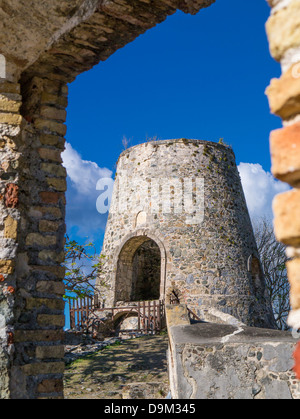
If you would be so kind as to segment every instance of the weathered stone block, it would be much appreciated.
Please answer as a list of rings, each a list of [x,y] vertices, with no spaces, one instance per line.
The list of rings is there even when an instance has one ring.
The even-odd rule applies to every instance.
[[[16,83],[14,83],[7,81],[1,80],[0,83],[0,91],[2,92],[16,94],[20,94],[20,84]]]
[[[47,148],[40,148],[38,151],[40,156],[43,160],[47,160],[54,161],[60,163],[62,162],[61,153],[61,151],[59,150],[55,150]]]
[[[63,108],[67,108],[68,104],[68,98],[64,96],[58,96],[47,92],[43,92],[41,99],[41,103],[44,104],[53,105],[57,105]]]
[[[293,310],[297,310],[300,309],[300,258],[287,262],[287,264],[288,276],[291,287],[290,295],[290,299],[292,307]]]
[[[45,220],[41,220],[39,223],[39,230],[42,232],[56,232],[61,224],[60,222]]]
[[[59,374],[64,372],[64,368],[65,366],[64,362],[35,362],[37,363],[33,363],[25,365],[22,368],[25,374],[29,376],[37,375],[42,374]]]
[[[63,392],[63,384],[62,380],[54,379],[46,379],[48,380],[44,380],[38,385],[37,390],[38,393],[58,393]]]
[[[300,77],[295,77],[295,66],[293,66],[285,73],[284,73],[280,79],[272,79],[270,86],[266,89],[266,93],[269,99],[269,101],[271,112],[279,116],[283,119],[286,120],[300,113]]]
[[[52,326],[63,327],[65,324],[65,319],[64,315],[52,315],[40,314],[37,316],[37,320],[39,325],[44,327],[47,326]]]
[[[0,113],[0,124],[17,125],[21,125],[23,120],[23,117],[20,115],[13,113]]]
[[[13,239],[16,240],[17,238],[18,221],[13,218],[10,216],[9,216],[5,219],[4,226],[4,237],[9,239]]]
[[[32,207],[30,210],[30,216],[34,217],[35,218],[50,217],[48,218],[61,219],[62,217],[62,213],[60,209],[55,207]]]
[[[59,164],[47,163],[42,163],[41,166],[41,170],[42,170],[50,174],[60,177],[66,177],[67,175],[65,167]]]
[[[63,282],[55,281],[39,281],[36,286],[36,290],[41,293],[48,294],[64,295],[65,293],[65,286]]]
[[[297,123],[285,128],[276,130],[271,133],[271,140],[272,172],[275,177],[296,187],[300,184],[300,123]]]
[[[56,277],[59,279],[64,279],[65,273],[65,267],[61,266],[45,266],[39,265],[37,266],[30,266],[31,269],[35,271],[42,271],[48,273],[51,277],[55,276]]]
[[[226,324],[199,323],[194,325],[180,326],[174,326],[169,329],[170,348],[169,353],[169,371],[171,392],[174,399],[269,399],[300,399],[300,385],[295,379],[295,375],[292,370],[294,364],[293,353],[297,340],[292,337],[291,333],[274,330],[251,328],[241,325],[239,327]]]
[[[65,143],[65,138],[57,135],[49,134],[41,134],[39,138],[41,144],[45,145],[54,146],[60,149],[64,149]]]
[[[62,345],[58,346],[54,346],[50,345],[52,346],[37,346],[36,349],[36,357],[39,359],[45,359],[64,358],[64,346]]]
[[[65,192],[67,189],[67,184],[66,179],[54,178],[47,178],[47,182],[49,186],[55,189],[60,192]]]
[[[41,111],[41,116],[44,118],[58,121],[65,122],[67,113],[66,112],[66,111],[62,109],[58,109],[52,106],[42,106]]]
[[[54,298],[53,299],[47,298],[27,298],[26,301],[26,309],[30,310],[32,309],[44,307],[53,310],[63,310],[65,304],[63,300]]]
[[[300,246],[300,219],[299,215],[300,201],[300,190],[293,190],[276,196],[273,203],[273,207],[275,216],[275,221],[274,226],[277,239],[287,245],[296,247]]]
[[[19,101],[13,100],[6,96],[0,94],[0,111],[4,111],[10,113],[18,113],[20,109],[21,105],[21,101]]]
[[[58,204],[59,200],[63,200],[64,203],[65,201],[65,199],[64,194],[55,192],[43,191],[45,192],[41,192],[40,195],[41,201],[45,204]]]
[[[8,275],[13,273],[15,265],[15,261],[13,260],[0,260],[0,270],[1,274]]]
[[[64,252],[57,253],[54,251],[46,250],[40,251],[38,257],[43,261],[53,263],[60,263],[64,262]]]
[[[62,330],[16,330],[14,334],[14,340],[16,343],[29,342],[61,342],[63,341],[64,333]]]
[[[35,122],[35,127],[40,130],[45,131],[49,131],[55,133],[59,134],[57,135],[65,136],[67,129],[66,125],[56,122],[52,120],[42,119],[36,119]]]
[[[300,4],[298,0],[293,0],[288,3],[286,7],[281,9],[276,13],[270,16],[269,20],[267,22],[266,27],[272,56],[278,61],[280,61],[288,49],[300,46]]]
[[[47,247],[55,245],[57,240],[55,236],[46,236],[36,233],[31,233],[27,236],[26,241],[26,245],[29,246],[34,246]]]

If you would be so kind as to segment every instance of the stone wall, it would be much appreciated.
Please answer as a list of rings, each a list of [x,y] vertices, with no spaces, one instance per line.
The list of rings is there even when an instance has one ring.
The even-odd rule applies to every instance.
[[[1,386],[1,396],[15,398],[62,397],[62,387],[61,383],[64,366],[63,328],[64,324],[64,302],[62,298],[64,291],[64,269],[59,265],[64,259],[65,208],[66,172],[61,165],[62,161],[60,155],[64,148],[64,136],[66,129],[63,123],[66,116],[64,108],[67,104],[67,88],[59,82],[52,82],[47,79],[34,78],[30,83],[22,86],[8,82],[0,82],[2,95],[0,100],[1,140],[1,214],[3,223],[1,233],[1,285],[0,304],[2,364],[1,371],[8,386]]]
[[[215,308],[236,317],[249,325],[273,327],[273,322],[270,304],[267,297],[263,275],[259,275],[259,258],[249,216],[233,151],[224,145],[211,142],[181,139],[177,140],[152,141],[124,151],[119,158],[113,196],[104,240],[103,253],[106,259],[100,279],[105,281],[109,287],[102,290],[106,306],[114,306],[122,300],[129,301],[131,284],[133,280],[133,256],[143,241],[151,239],[159,245],[162,257],[161,286],[161,300],[174,289],[180,291],[183,300],[201,319],[211,320],[211,309]],[[190,210],[185,198],[192,200]]]
[[[271,145],[272,171],[275,177],[290,184],[293,189],[276,197],[274,202],[275,228],[277,238],[288,246],[288,256],[292,259],[288,263],[288,274],[291,285],[291,302],[293,311],[290,316],[289,322],[292,327],[300,328],[300,216],[300,122],[300,32],[299,28],[300,16],[300,0],[268,0],[272,8],[271,15],[266,25],[270,46],[270,51],[275,60],[280,61],[282,68],[282,76],[278,79],[273,79],[267,90],[271,111],[283,119],[283,128],[272,132],[270,141]]]

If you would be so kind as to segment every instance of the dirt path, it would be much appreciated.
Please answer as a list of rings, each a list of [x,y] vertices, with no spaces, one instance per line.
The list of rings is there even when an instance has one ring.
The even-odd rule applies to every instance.
[[[110,399],[133,398],[165,398],[169,390],[166,355],[168,344],[167,335],[162,336],[145,337],[129,340],[107,347],[103,350],[75,361],[66,367],[65,378],[65,399]]]

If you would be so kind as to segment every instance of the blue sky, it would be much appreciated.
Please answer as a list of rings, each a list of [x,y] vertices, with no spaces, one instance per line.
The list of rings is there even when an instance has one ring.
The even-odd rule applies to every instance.
[[[270,56],[264,25],[271,11],[265,0],[253,0],[249,2],[238,0],[217,0],[215,4],[193,17],[179,12],[117,52],[105,62],[78,77],[69,87],[67,150],[63,156],[68,173],[67,212],[68,234],[80,240],[87,236],[101,246],[106,218],[96,212],[96,182],[100,176],[113,176],[117,159],[123,149],[122,138],[126,136],[132,145],[144,142],[146,138],[155,136],[161,139],[178,138],[190,138],[217,141],[221,138],[234,149],[239,167],[251,215],[263,215],[270,210],[274,194],[287,188],[270,177],[269,132],[281,126],[280,119],[270,114],[268,102],[264,92],[271,78],[280,76],[280,66]]]

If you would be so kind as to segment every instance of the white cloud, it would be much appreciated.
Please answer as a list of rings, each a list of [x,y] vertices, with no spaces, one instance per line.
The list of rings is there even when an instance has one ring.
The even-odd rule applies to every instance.
[[[68,231],[73,227],[78,227],[78,235],[87,236],[91,239],[96,238],[100,230],[104,229],[108,214],[102,215],[97,212],[96,203],[99,193],[96,189],[96,185],[100,178],[111,178],[113,172],[106,168],[100,168],[97,163],[90,161],[83,160],[79,153],[68,143],[66,143],[66,149],[62,154],[63,164],[67,171],[67,176],[68,188],[66,196],[67,200],[66,219]]]
[[[252,221],[256,218],[263,217],[273,219],[272,204],[273,198],[279,193],[289,190],[289,186],[275,179],[270,172],[265,171],[260,164],[241,163],[238,167],[248,207]]]

